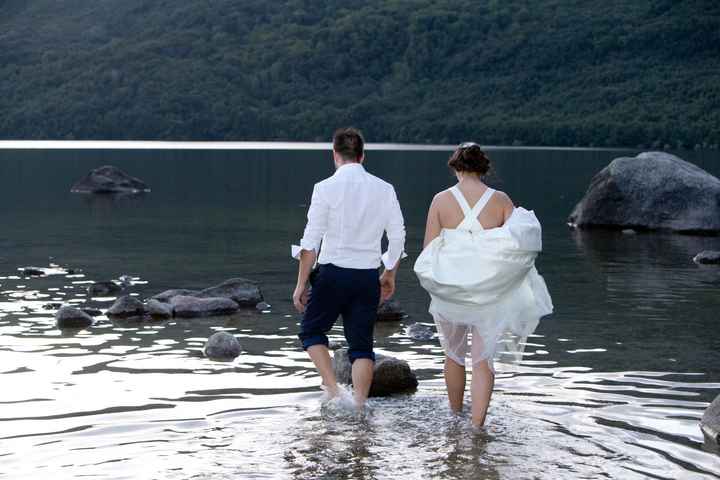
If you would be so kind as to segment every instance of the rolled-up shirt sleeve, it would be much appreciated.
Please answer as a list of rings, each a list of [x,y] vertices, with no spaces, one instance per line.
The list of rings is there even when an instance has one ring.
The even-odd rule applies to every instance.
[[[319,252],[320,246],[323,238],[327,230],[329,213],[329,205],[323,197],[320,186],[316,184],[313,190],[311,201],[307,216],[308,220],[300,244],[291,246],[291,254],[293,258],[299,259],[300,255],[303,250]]]
[[[395,191],[393,187],[390,194],[389,207],[387,222],[385,230],[388,240],[388,249],[382,256],[382,262],[387,270],[394,268],[399,260],[407,257],[404,251],[405,239],[406,235],[404,221],[400,205]]]

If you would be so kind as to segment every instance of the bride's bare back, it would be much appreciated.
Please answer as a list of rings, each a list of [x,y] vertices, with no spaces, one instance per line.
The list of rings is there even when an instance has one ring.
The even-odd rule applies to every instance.
[[[437,194],[432,201],[428,214],[424,246],[431,242],[437,236],[443,228],[452,229],[456,228],[464,219],[464,214],[456,199],[448,189]],[[486,205],[479,214],[478,220],[485,230],[502,226],[512,213],[514,206],[510,198],[504,192],[495,191]],[[458,187],[471,208],[478,202],[488,187],[482,181],[466,178],[459,182]]]

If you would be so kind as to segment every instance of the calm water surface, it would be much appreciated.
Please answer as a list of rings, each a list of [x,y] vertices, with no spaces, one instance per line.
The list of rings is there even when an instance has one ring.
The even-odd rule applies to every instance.
[[[378,478],[568,479],[585,478],[720,478],[720,457],[704,449],[697,419],[720,389],[719,269],[697,267],[690,259],[702,249],[720,249],[719,238],[652,234],[579,233],[568,230],[564,221],[594,173],[623,151],[491,150],[496,169],[495,186],[508,192],[518,204],[534,209],[543,224],[545,251],[537,263],[554,297],[556,313],[541,322],[520,369],[499,374],[486,430],[472,432],[467,416],[454,417],[447,408],[442,377],[442,354],[437,341],[414,342],[405,335],[405,326],[414,321],[433,324],[426,311],[428,300],[409,268],[420,250],[426,209],[435,192],[451,185],[444,151],[370,151],[367,168],[395,184],[407,220],[409,260],[401,270],[397,297],[410,315],[406,322],[377,325],[377,349],[408,360],[420,376],[420,388],[414,395],[372,400],[372,415],[360,419],[320,406],[319,379],[295,338],[298,320],[289,301],[297,264],[289,258],[289,244],[300,237],[312,184],[332,173],[327,151],[273,149],[265,150],[0,150],[0,477],[5,478]],[[133,276],[131,291],[143,298],[172,287],[201,288],[238,275],[261,281],[270,312],[244,312],[229,317],[142,323],[112,322],[102,315],[91,329],[64,333],[54,327],[53,311],[42,309],[47,302],[90,303],[107,309],[113,299],[87,299],[87,283],[122,276]],[[71,183],[101,164],[115,164],[150,183],[153,192],[139,197],[95,197],[69,194]],[[218,329],[238,334],[245,352],[233,362],[213,362],[199,355],[205,339]],[[41,278],[23,278],[17,268],[53,264],[83,270],[71,276],[58,269]],[[692,151],[682,156],[719,176],[720,155]]]

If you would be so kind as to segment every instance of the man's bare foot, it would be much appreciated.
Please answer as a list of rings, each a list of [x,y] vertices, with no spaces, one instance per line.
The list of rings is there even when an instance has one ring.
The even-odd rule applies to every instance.
[[[330,386],[323,384],[320,386],[324,393],[324,401],[327,401],[332,399],[338,396],[339,394],[339,389],[337,385],[337,384]]]

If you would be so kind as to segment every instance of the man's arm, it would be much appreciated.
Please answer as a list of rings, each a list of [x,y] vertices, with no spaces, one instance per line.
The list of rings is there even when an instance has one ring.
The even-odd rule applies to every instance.
[[[389,205],[389,212],[388,221],[386,227],[386,232],[388,240],[388,250],[383,254],[382,259],[385,269],[380,278],[381,288],[381,301],[385,301],[392,297],[395,291],[395,281],[396,275],[401,259],[406,257],[404,251],[405,235],[406,237],[403,215],[395,192],[393,188]]]
[[[307,301],[308,281],[311,270],[317,258],[323,236],[327,230],[329,211],[329,204],[323,199],[320,188],[317,184],[314,188],[310,205],[307,216],[308,220],[299,246],[292,246],[292,254],[294,258],[300,260],[296,287],[293,296],[293,302],[298,311],[304,312]]]

